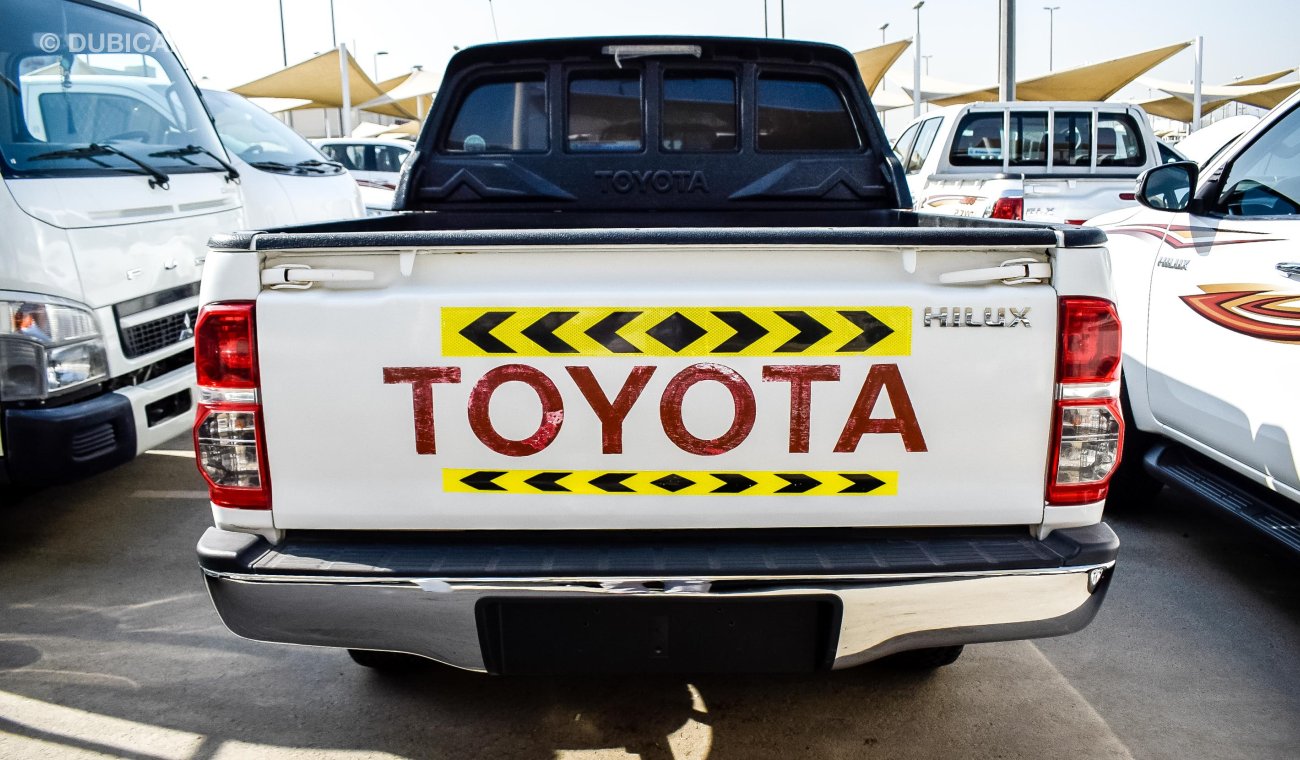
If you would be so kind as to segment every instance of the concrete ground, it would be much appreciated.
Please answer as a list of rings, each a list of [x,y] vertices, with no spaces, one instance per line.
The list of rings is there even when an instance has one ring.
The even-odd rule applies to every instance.
[[[1090,629],[1063,639],[974,646],[954,665],[927,676],[876,665],[816,676],[766,677],[504,679],[428,667],[389,677],[353,665],[344,652],[246,642],[223,629],[205,594],[192,549],[211,517],[185,439],[91,480],[39,492],[0,510],[0,757],[255,758],[485,757],[563,758],[1051,758],[1297,758],[1300,746],[1300,561],[1210,512],[1165,497],[1148,511],[1110,517],[1125,546],[1107,603]]]

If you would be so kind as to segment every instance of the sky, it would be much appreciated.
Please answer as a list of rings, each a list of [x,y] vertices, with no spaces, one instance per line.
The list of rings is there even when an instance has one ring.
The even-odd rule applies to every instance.
[[[915,37],[915,0],[697,0],[332,0],[338,42],[346,43],[363,67],[381,80],[403,74],[416,64],[440,73],[454,49],[495,40],[622,34],[764,35],[764,2],[769,36],[780,37],[783,4],[786,37],[838,44],[852,51],[880,45],[882,23],[887,41]],[[1017,79],[1048,73],[1048,5],[1055,5],[1054,69],[1068,68],[1205,36],[1204,82],[1215,84],[1300,65],[1300,53],[1294,42],[1300,8],[1296,0],[1183,0],[1174,3],[1145,0],[1054,0],[1017,4]],[[208,86],[233,87],[279,69],[283,60],[279,20],[280,0],[119,0],[128,6],[140,5],[179,50],[196,81]],[[998,0],[927,0],[921,11],[922,55],[927,57],[930,77],[985,86],[997,84]],[[290,64],[331,48],[330,0],[284,0],[285,46]],[[1149,77],[1190,83],[1194,64],[1190,48],[1151,71]],[[911,84],[913,49],[909,49],[887,78],[895,84]],[[1120,94],[1122,98],[1145,99],[1148,89],[1135,85]]]

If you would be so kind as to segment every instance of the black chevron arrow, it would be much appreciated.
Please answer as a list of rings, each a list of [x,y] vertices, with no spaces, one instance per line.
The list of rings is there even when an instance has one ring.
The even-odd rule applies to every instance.
[[[551,492],[569,492],[568,488],[558,483],[557,481],[571,474],[570,472],[542,472],[525,480],[524,482],[540,491]]]
[[[549,312],[520,332],[549,353],[557,354],[564,353],[577,353],[577,350],[554,335],[554,331],[578,314],[578,312],[566,311]]]
[[[831,329],[822,324],[806,312],[798,311],[784,311],[776,313],[793,326],[801,330],[798,334],[776,349],[777,352],[797,352],[804,351],[823,338],[831,333]]]
[[[854,324],[862,332],[836,351],[841,353],[846,352],[865,352],[895,331],[867,311],[839,311],[840,315]]]
[[[743,492],[756,485],[757,482],[739,473],[711,473],[715,478],[724,481],[724,485],[714,489],[712,493],[734,494]]]
[[[468,475],[461,479],[461,482],[468,486],[480,491],[503,491],[507,489],[493,481],[497,478],[507,473],[500,471],[478,471]]]
[[[851,485],[841,490],[840,493],[869,493],[884,485],[883,481],[869,474],[863,473],[840,473],[841,476],[853,482]]]
[[[712,353],[739,353],[769,333],[767,329],[740,311],[715,311],[711,313],[733,329],[735,333],[723,343],[713,350]]]
[[[617,334],[618,331],[643,312],[614,312],[605,317],[585,331],[586,335],[612,352],[617,353],[640,353],[640,350]]]
[[[485,313],[463,328],[459,334],[486,353],[515,353],[515,351],[491,334],[490,332],[515,313],[510,311],[494,311]]]
[[[630,493],[634,490],[622,482],[631,477],[635,473],[606,473],[589,481],[590,485],[595,486],[606,492]]]
[[[783,474],[785,473],[774,473],[779,477],[787,481],[790,484],[774,492],[779,494],[784,493],[804,493],[821,484],[821,481],[815,479],[805,474],[799,473]]]

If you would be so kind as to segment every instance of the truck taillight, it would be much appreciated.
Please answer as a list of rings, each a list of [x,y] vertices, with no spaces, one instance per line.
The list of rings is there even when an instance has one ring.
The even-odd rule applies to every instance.
[[[1064,297],[1060,303],[1060,342],[1058,358],[1058,388],[1053,427],[1053,446],[1046,497],[1049,507],[1094,503],[1105,498],[1110,478],[1119,462],[1123,439],[1123,423],[1118,404],[1118,385],[1121,361],[1121,326],[1114,304],[1104,299],[1085,297]]]
[[[270,486],[266,464],[265,440],[259,394],[254,309],[253,302],[208,304],[200,312],[195,330],[196,371],[199,388],[199,403],[193,432],[198,469],[208,483],[211,501],[219,506],[246,509],[270,509]]]
[[[990,217],[996,219],[1023,220],[1023,196],[1004,196],[995,200],[990,213]]]

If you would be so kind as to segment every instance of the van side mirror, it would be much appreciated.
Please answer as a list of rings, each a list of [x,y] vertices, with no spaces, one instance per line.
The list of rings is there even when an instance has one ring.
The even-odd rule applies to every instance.
[[[1142,205],[1152,209],[1175,212],[1186,211],[1193,205],[1195,191],[1199,176],[1199,166],[1193,161],[1180,161],[1157,166],[1148,170],[1139,177],[1135,199]]]

